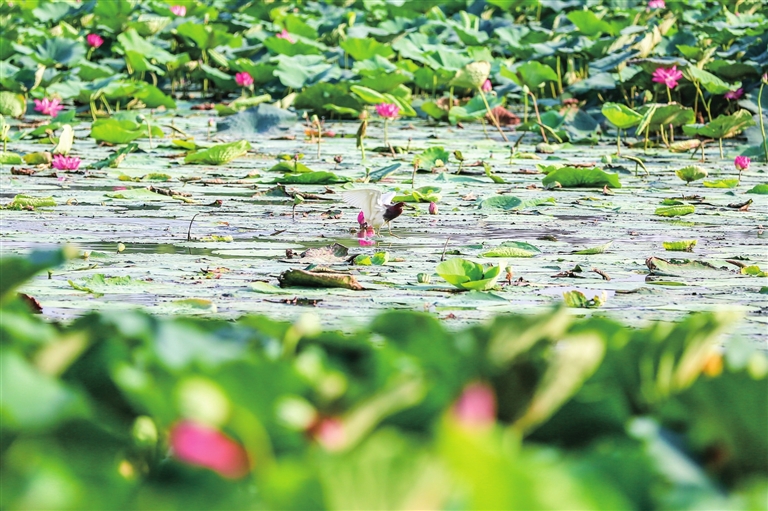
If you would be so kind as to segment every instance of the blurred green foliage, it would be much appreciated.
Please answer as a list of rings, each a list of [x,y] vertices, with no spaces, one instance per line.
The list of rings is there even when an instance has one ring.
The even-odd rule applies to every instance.
[[[0,260],[1,489],[1,509],[604,509],[765,509],[768,495],[768,360],[735,340],[723,351],[717,343],[734,318],[722,313],[696,314],[677,324],[653,324],[638,331],[604,318],[577,319],[562,308],[537,316],[506,316],[453,333],[428,314],[397,311],[383,313],[366,329],[350,335],[320,329],[309,316],[292,324],[251,315],[235,321],[153,317],[137,311],[93,313],[62,326],[34,315],[26,298],[15,290],[36,273],[71,256],[69,249]],[[186,453],[171,451],[174,428],[181,423],[207,429],[218,441],[199,440],[185,446],[215,461],[192,461]],[[204,467],[226,464],[224,447],[246,453],[251,468],[244,477]]]

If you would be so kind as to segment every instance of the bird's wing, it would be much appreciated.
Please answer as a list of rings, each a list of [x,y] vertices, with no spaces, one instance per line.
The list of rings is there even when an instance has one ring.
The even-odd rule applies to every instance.
[[[381,191],[370,189],[360,189],[342,192],[342,200],[346,203],[359,208],[363,211],[365,218],[369,221],[374,218],[375,214],[381,207],[379,204],[381,203]]]
[[[392,201],[396,194],[396,192],[388,192],[386,193],[381,195],[380,202],[378,203],[382,206],[390,205]]]

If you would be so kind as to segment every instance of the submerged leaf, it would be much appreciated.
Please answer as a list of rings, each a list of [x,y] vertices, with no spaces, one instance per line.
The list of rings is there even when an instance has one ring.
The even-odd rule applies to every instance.
[[[604,253],[608,249],[612,243],[612,241],[605,243],[605,244],[590,248],[571,252],[574,254],[583,255],[591,255]]]
[[[694,248],[698,241],[694,239],[692,240],[669,241],[665,241],[662,243],[665,250],[670,251],[681,251],[692,252]]]

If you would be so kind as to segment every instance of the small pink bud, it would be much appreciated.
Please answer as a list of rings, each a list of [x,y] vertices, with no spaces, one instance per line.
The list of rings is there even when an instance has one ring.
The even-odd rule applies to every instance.
[[[174,456],[182,462],[211,469],[223,476],[230,479],[238,479],[248,474],[250,470],[250,465],[246,451],[240,444],[218,430],[205,425],[189,421],[182,421],[175,424],[170,431],[170,444]]]
[[[344,447],[346,443],[346,434],[343,422],[336,418],[330,417],[321,419],[312,427],[311,432],[316,441],[328,451],[336,451]]]
[[[178,16],[183,17],[186,15],[186,6],[182,5],[174,5],[170,7],[170,11],[174,14]]]
[[[276,36],[275,37],[286,40],[291,43],[295,42],[286,29],[283,29],[280,33],[276,34]]]
[[[744,156],[737,156],[734,160],[734,164],[736,168],[740,171],[748,170],[751,162],[751,158]]]
[[[469,427],[487,427],[494,423],[496,419],[496,401],[494,391],[487,383],[475,382],[467,385],[459,398],[453,406],[453,416],[463,425]]]
[[[665,8],[665,0],[650,0],[648,3],[648,8],[651,9],[658,9]]]
[[[433,215],[437,215],[438,213],[438,207],[436,203],[435,202],[431,202],[429,205],[429,209],[428,207],[429,214]]]
[[[493,87],[491,82],[488,78],[483,84],[481,88],[483,92],[489,92],[493,90]]]
[[[740,99],[744,92],[743,88],[739,88],[733,91],[729,91],[724,94],[724,98],[728,100],[736,100]]]
[[[104,42],[103,38],[100,35],[92,33],[87,36],[86,39],[88,45],[94,48],[99,48]]]
[[[366,222],[365,216],[363,211],[360,211],[357,217],[358,224],[362,227]]]

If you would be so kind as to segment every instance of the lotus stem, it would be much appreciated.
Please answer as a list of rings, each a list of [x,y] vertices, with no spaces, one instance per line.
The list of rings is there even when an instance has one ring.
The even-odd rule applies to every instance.
[[[617,155],[618,157],[622,156],[620,154],[621,145],[620,141],[621,129],[619,128],[617,128]]]
[[[388,128],[389,118],[384,118],[384,145],[388,147],[389,146],[388,137]]]
[[[764,86],[765,86],[765,81],[761,81],[761,86],[759,90],[757,103],[758,107],[758,112],[761,132],[763,140],[764,157],[766,162],[768,163],[768,141],[766,137],[766,133],[764,123],[762,108],[761,100]]]
[[[478,88],[478,92],[479,92],[483,101],[489,116],[491,120],[494,124],[504,140],[507,144],[509,141],[502,129],[500,125],[498,120],[491,110],[484,93],[483,93],[482,89]]]
[[[530,91],[528,93],[531,97],[533,101],[534,110],[540,129],[544,142],[548,144],[548,142],[539,111],[536,98],[534,94]]]

